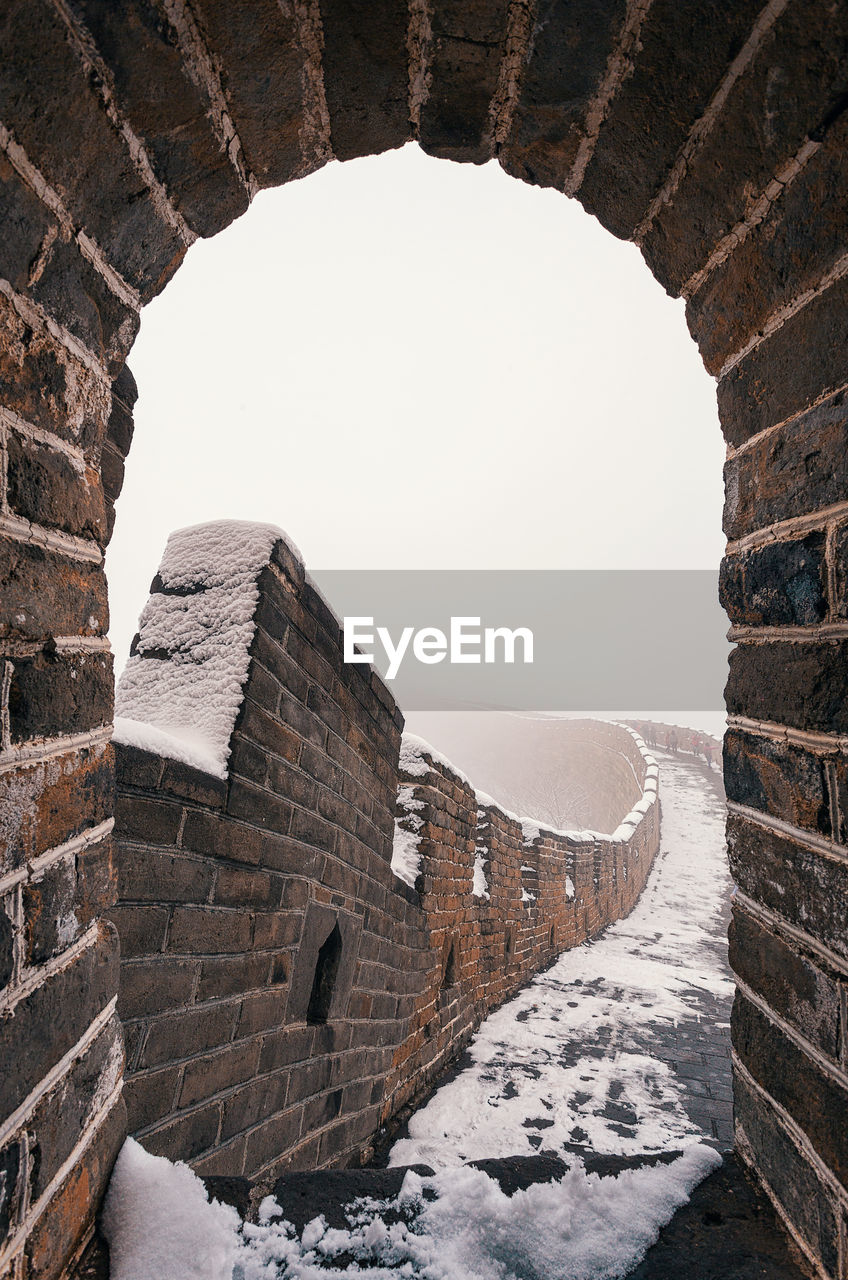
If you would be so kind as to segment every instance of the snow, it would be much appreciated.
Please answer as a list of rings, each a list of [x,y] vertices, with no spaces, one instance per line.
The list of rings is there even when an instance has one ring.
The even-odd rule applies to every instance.
[[[110,1248],[110,1280],[230,1280],[237,1255],[239,1218],[234,1208],[209,1201],[203,1184],[187,1165],[149,1154],[132,1138],[126,1139],[114,1168],[102,1216],[102,1229]]]
[[[490,896],[485,869],[486,864],[488,860],[486,847],[478,843],[475,848],[475,855],[473,871],[472,894],[483,899],[490,900]],[[481,814],[478,810],[478,823]]]
[[[360,1280],[390,1280],[398,1276],[423,1280],[554,1280],[567,1275],[570,1280],[614,1280],[632,1269],[694,1187],[721,1159],[709,1147],[693,1147],[671,1164],[626,1171],[613,1178],[589,1174],[577,1163],[561,1180],[532,1186],[508,1197],[486,1173],[469,1167],[444,1170],[429,1178],[408,1171],[398,1196],[390,1201],[358,1200],[347,1207],[348,1229],[328,1228],[322,1215],[310,1221],[299,1237],[272,1196],[263,1199],[257,1224],[241,1223],[234,1209],[209,1201],[202,1183],[186,1166],[149,1155],[130,1138],[119,1156],[107,1198],[103,1224],[111,1252],[111,1280],[319,1280],[330,1275]]]
[[[397,805],[401,812],[395,819],[391,868],[394,874],[409,886],[414,887],[415,881],[420,872],[421,857],[420,844],[421,838],[419,834],[424,824],[418,812],[424,809],[424,802],[415,799],[413,785],[403,785],[398,788]]]
[[[627,1155],[685,1148],[703,1137],[682,1106],[683,1086],[667,1061],[649,1051],[679,1021],[698,1018],[704,994],[731,1001],[733,986],[723,953],[713,939],[730,886],[725,859],[723,808],[693,767],[673,758],[663,764],[663,843],[647,884],[631,915],[609,927],[598,940],[566,952],[512,1000],[488,1017],[467,1048],[472,1062],[409,1120],[408,1137],[395,1143],[390,1156],[391,1165],[423,1163],[438,1169],[481,1158],[532,1154],[541,1149],[561,1156],[577,1140],[602,1153]],[[567,880],[566,894],[573,895],[574,885]]]
[[[164,589],[152,593],[139,620],[138,652],[128,660],[116,692],[116,741],[143,748],[190,765],[221,779],[226,777],[230,738],[241,703],[255,627],[254,616],[259,594],[257,580],[277,541],[282,539],[298,554],[284,533],[274,525],[224,520],[177,530],[169,538],[158,574]]]

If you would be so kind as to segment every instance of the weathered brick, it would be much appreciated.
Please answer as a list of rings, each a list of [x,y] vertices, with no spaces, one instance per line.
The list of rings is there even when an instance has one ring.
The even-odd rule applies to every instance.
[[[252,1078],[258,1066],[260,1043],[254,1039],[219,1048],[215,1053],[190,1061],[185,1069],[179,1100],[179,1106],[189,1106]]]
[[[797,746],[729,729],[724,740],[724,782],[728,799],[772,815],[797,826],[831,835],[829,801],[823,760]]]
[[[235,779],[230,784],[227,806],[227,812],[229,816],[243,819],[255,826],[283,834],[288,831],[292,811],[289,803],[267,791]]]
[[[127,964],[122,934],[122,959],[118,1010],[123,1018],[143,1018],[190,1005],[201,962],[156,954]]]
[[[220,1103],[214,1102],[195,1109],[170,1121],[164,1121],[155,1128],[144,1133],[140,1138],[142,1144],[151,1154],[164,1156],[172,1161],[190,1161],[209,1149],[216,1142],[220,1121]]]
[[[182,808],[178,803],[158,798],[130,794],[119,790],[115,807],[116,829],[120,838],[126,841],[134,841],[167,846],[175,845],[182,816]],[[122,853],[118,861],[119,875],[123,875],[125,863],[135,856],[135,851]]]
[[[249,914],[241,912],[210,907],[186,907],[174,908],[168,939],[168,950],[173,953],[204,954],[247,952],[251,945],[253,921]]]
[[[77,338],[113,373],[123,363],[140,327],[140,319],[137,309],[120,299],[67,233],[61,233],[52,243],[42,259],[40,274],[29,291],[33,300]]]
[[[171,1065],[166,1068],[141,1074],[133,1073],[124,1081],[124,1097],[126,1102],[128,1131],[131,1135],[142,1129],[168,1117],[173,1109],[175,1093],[182,1069],[178,1066]]]
[[[827,566],[825,560],[825,535],[817,532],[800,539],[770,543],[759,549],[726,556],[721,565],[719,588],[721,602],[732,622],[741,625],[814,625],[824,620],[827,613]]]
[[[531,59],[524,71],[510,136],[498,155],[507,172],[535,185],[555,187],[561,191],[571,171],[582,138],[585,116],[621,30],[626,13],[625,0],[579,0],[569,5],[556,5],[546,12],[546,21],[536,24]]]
[[[731,871],[740,888],[751,898],[812,936],[839,955],[848,957],[848,865],[764,829],[732,812],[728,817],[727,838]]]
[[[807,136],[815,134],[829,117],[846,87],[840,49],[848,31],[845,12],[823,6],[802,11],[787,5],[760,42],[745,74],[738,77],[712,130],[688,164],[685,176],[671,202],[662,208],[642,248],[649,265],[668,291],[677,293],[684,282],[701,266],[718,240],[748,213],[750,203],[799,149]]]
[[[269,956],[265,954],[248,954],[207,958],[203,960],[196,998],[198,1002],[212,998],[248,992],[266,986],[269,973]]]
[[[342,160],[378,153],[401,145],[412,136],[407,103],[409,79],[407,41],[409,18],[406,5],[395,1],[376,6],[365,0],[320,0],[324,44],[323,65],[333,151],[336,158]]]
[[[846,227],[844,206],[833,198],[833,192],[846,187],[846,140],[848,136],[848,120],[844,115],[825,131],[821,149],[809,160],[800,174],[784,188],[768,215],[709,277],[687,304],[687,320],[709,371],[716,374],[725,360],[742,347],[750,334],[761,331],[770,314],[793,301],[797,294],[813,289],[844,253]]]
[[[759,0],[717,0],[708,10],[670,0],[660,0],[652,5],[640,28],[638,54],[632,70],[615,93],[578,195],[581,204],[618,237],[629,239],[646,212],[655,192],[659,190],[693,124],[703,113],[721,79],[746,38],[761,7]],[[675,74],[668,75],[669,53],[673,47]]]
[[[36,545],[5,539],[0,547],[0,589],[7,604],[0,626],[0,640],[44,640],[55,635],[97,636],[105,634],[109,624],[106,582],[102,569],[91,563],[75,561]]]
[[[729,960],[734,972],[780,1016],[794,1026],[823,1053],[837,1062],[839,1056],[840,986],[809,956],[805,956],[779,936],[770,931],[737,906],[731,923],[729,935]]]
[[[39,876],[28,881],[23,888],[24,932],[26,963],[33,965],[43,963],[72,944],[80,934],[80,924],[74,911],[76,895],[76,873],[75,860],[71,856],[53,864]]]
[[[227,787],[226,782],[199,769],[175,760],[167,759],[159,785],[161,791],[187,799],[211,808],[222,808],[225,802]]]
[[[848,481],[848,407],[845,396],[840,393],[801,417],[786,423],[729,460],[725,468],[725,494],[724,528],[728,538],[735,539],[776,522],[812,512],[843,501]]]
[[[123,277],[147,298],[159,291],[184,256],[185,248],[174,230],[159,214],[152,196],[138,174],[125,141],[109,121],[55,10],[41,0],[9,3],[4,9],[0,37],[5,52],[3,80],[0,84],[0,118],[8,121],[32,162],[59,193],[78,225],[85,226]],[[38,75],[32,75],[32,49],[38,49]]]
[[[113,931],[102,925],[94,945],[88,947],[70,964],[50,976],[18,1003],[12,1016],[0,1021],[0,1069],[4,1082],[4,1095],[10,1112],[14,1110],[52,1066],[77,1042],[92,1020],[116,993],[118,986],[117,937]],[[25,1054],[21,1052],[22,1044],[27,1046]]]
[[[31,1191],[34,1199],[43,1194],[78,1142],[81,1133],[92,1120],[97,1109],[119,1082],[123,1066],[123,1050],[120,1024],[114,1016],[81,1057],[74,1062],[58,1084],[40,1100],[28,1123],[29,1130],[35,1136],[36,1148],[31,1154],[33,1173]]]
[[[192,1010],[181,1009],[169,1015],[152,1021],[148,1029],[139,1067],[156,1067],[166,1063],[183,1059],[227,1043],[231,1041],[239,1009],[238,1001],[231,1001],[224,1004],[208,1005]]]
[[[88,1229],[90,1207],[102,1201],[118,1153],[126,1137],[126,1114],[123,1101],[119,1100],[111,1110],[50,1201],[49,1209],[38,1218],[28,1239],[25,1252],[27,1273],[34,1280],[51,1280],[64,1269],[82,1242]]]
[[[35,738],[80,732],[111,723],[113,702],[112,657],[108,652],[70,654],[43,652],[27,658],[15,658],[9,695],[10,722],[12,742],[19,743]]]
[[[848,733],[848,665],[846,661],[846,642],[837,640],[804,643],[774,641],[763,644],[739,644],[730,654],[728,683],[724,692],[728,713],[805,729]]]
[[[114,784],[112,747],[104,744],[0,774],[0,871],[5,872],[107,820],[111,816],[114,800]]]
[[[821,1158],[843,1184],[848,1183],[848,1132],[843,1121],[848,1103],[845,1088],[816,1064],[810,1057],[758,1008],[737,992],[732,1015],[732,1033],[734,1048],[748,1071],[760,1085],[795,1121],[807,1136]]]
[[[300,144],[305,124],[305,52],[302,47],[295,13],[270,0],[258,0],[244,11],[222,0],[201,0],[195,8],[211,52],[222,68],[222,79],[229,107],[250,168],[262,187],[274,186],[313,170],[322,163]]]
[[[80,0],[79,11],[109,65],[119,103],[143,139],[152,165],[187,222],[202,236],[211,236],[246,210],[249,197],[228,155],[215,134],[210,119],[210,104],[181,58],[178,37],[164,15],[148,0],[136,0],[118,10],[97,0]],[[151,84],[158,86],[155,95],[150,93]]]
[[[272,876],[264,871],[222,867],[218,872],[215,883],[214,902],[219,905],[249,908],[254,907],[274,907],[279,905],[282,887],[281,878]]]
[[[214,869],[210,864],[193,857],[186,857],[179,853],[140,847],[123,850],[118,863],[119,890],[121,902],[152,902],[160,904],[183,902],[204,904],[209,900],[214,878]]]
[[[34,326],[20,317],[12,302],[0,294],[0,377],[4,405],[28,422],[52,432],[61,438],[77,444],[90,456],[96,453],[105,435],[110,403],[108,384],[104,377],[73,356],[42,325]]]
[[[718,407],[723,430],[730,444],[739,444],[759,432],[801,412],[848,384],[848,355],[845,348],[848,335],[848,278],[843,277],[795,314],[733,367],[718,384]]]
[[[272,1116],[278,1116],[285,1108],[289,1076],[287,1071],[264,1077],[249,1082],[224,1102],[221,1135],[222,1142],[253,1127]]]
[[[109,912],[109,918],[115,926],[120,938],[122,959],[159,953],[163,948],[170,915],[168,908],[159,906],[142,906],[134,905],[129,907],[118,904],[112,907]]]
[[[836,1243],[838,1239],[837,1218],[833,1201],[811,1167],[785,1132],[775,1111],[761,1098],[738,1072],[733,1085],[736,1128],[755,1154],[758,1169],[781,1204],[789,1219],[832,1274],[837,1274]]]
[[[206,855],[220,857],[252,865],[260,863],[265,842],[264,833],[241,823],[223,820],[218,815],[190,809],[187,814],[182,837],[183,847]]]

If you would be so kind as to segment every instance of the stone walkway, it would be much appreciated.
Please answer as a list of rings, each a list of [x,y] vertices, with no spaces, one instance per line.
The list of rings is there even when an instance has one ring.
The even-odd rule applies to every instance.
[[[722,1150],[732,1146],[729,1018],[733,987],[726,956],[731,885],[725,859],[723,798],[720,777],[690,756],[658,753],[661,768],[662,842],[653,871],[635,911],[592,942],[568,952],[482,1025],[457,1073],[410,1120],[407,1134],[391,1150],[390,1164],[424,1163],[438,1169],[471,1160],[520,1155],[574,1156],[582,1151],[624,1157],[683,1148],[699,1138]]]

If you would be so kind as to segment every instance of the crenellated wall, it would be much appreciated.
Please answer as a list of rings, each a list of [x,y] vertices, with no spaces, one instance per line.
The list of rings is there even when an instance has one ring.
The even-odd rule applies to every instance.
[[[210,650],[185,644],[195,616],[211,629],[217,609],[231,610],[234,577],[221,597],[214,550],[245,527],[223,523],[172,537],[119,692],[119,712],[145,707],[154,723],[118,718],[116,836],[118,902],[109,915],[120,935],[122,958],[118,1007],[127,1045],[126,1100],[129,1129],[154,1153],[190,1160],[202,1172],[250,1174],[351,1162],[366,1154],[381,1127],[459,1051],[485,1014],[558,954],[631,910],[649,872],[660,834],[655,769],[631,729],[581,721],[587,747],[600,747],[621,796],[621,825],[613,836],[543,832],[487,803],[425,743],[401,737],[402,719],[380,677],[360,665],[343,664],[340,627],[285,541],[277,538],[248,569],[256,581],[252,635],[243,637],[248,661],[222,778],[130,743],[166,733],[160,749],[190,756],[210,749],[173,721],[181,687],[197,690]],[[411,886],[391,869],[394,845],[411,839],[418,867]],[[328,957],[335,968],[324,991],[316,991],[316,972]],[[162,644],[169,627],[175,639],[171,651]]]

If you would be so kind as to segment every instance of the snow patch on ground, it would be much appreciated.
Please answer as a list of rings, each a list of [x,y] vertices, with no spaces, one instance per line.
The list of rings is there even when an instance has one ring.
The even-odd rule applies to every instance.
[[[258,598],[257,576],[269,560],[274,544],[282,538],[295,551],[283,532],[273,525],[224,520],[175,531],[169,538],[158,574],[163,589],[152,593],[140,617],[137,653],[129,658],[116,692],[116,741],[135,746],[187,763],[219,778],[225,778],[230,738],[241,703],[255,626],[254,615]]]
[[[110,1248],[110,1280],[231,1280],[238,1250],[239,1217],[234,1208],[209,1200],[202,1182],[187,1165],[149,1154],[132,1138],[126,1140],[114,1168],[102,1215],[102,1229]]]
[[[568,1275],[569,1280],[616,1280],[632,1269],[697,1183],[721,1161],[707,1146],[694,1147],[671,1164],[629,1171],[603,1179],[577,1165],[560,1180],[530,1187],[508,1198],[486,1173],[470,1168],[449,1169],[423,1179],[409,1170],[397,1198],[389,1201],[359,1200],[347,1208],[349,1229],[328,1228],[322,1215],[307,1224],[300,1236],[285,1218],[285,1208],[269,1197],[261,1204],[259,1224],[241,1223],[233,1209],[208,1200],[203,1184],[186,1166],[148,1155],[130,1138],[119,1156],[107,1199],[103,1222],[112,1257],[111,1280],[314,1280],[331,1275],[360,1280],[388,1280],[398,1276],[423,1280],[551,1280]]]

